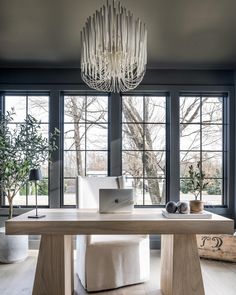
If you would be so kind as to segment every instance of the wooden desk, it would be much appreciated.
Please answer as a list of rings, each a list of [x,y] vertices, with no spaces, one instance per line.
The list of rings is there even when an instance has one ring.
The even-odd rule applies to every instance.
[[[73,269],[72,240],[73,235],[83,234],[162,234],[161,269],[161,288],[164,295],[204,295],[204,290],[196,240],[196,234],[232,234],[234,230],[234,221],[214,214],[212,219],[171,220],[163,217],[160,209],[136,209],[133,214],[100,214],[93,210],[63,209],[44,209],[39,211],[47,217],[38,220],[34,219],[28,219],[28,215],[32,215],[32,212],[21,215],[6,222],[6,233],[17,235],[31,234],[35,235],[42,234],[33,290],[33,295],[71,295],[74,289],[73,280],[74,273]]]

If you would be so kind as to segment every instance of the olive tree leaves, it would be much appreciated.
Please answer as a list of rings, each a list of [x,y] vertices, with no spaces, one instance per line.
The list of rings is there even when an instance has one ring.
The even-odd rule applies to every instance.
[[[23,123],[18,124],[14,124],[14,110],[13,110],[0,116],[0,186],[1,196],[5,195],[7,197],[9,204],[9,218],[12,218],[13,199],[18,192],[27,182],[30,169],[39,167],[46,161],[51,159],[52,152],[58,148],[56,142],[57,138],[59,134],[59,130],[57,129],[47,137],[43,136],[41,122],[36,119],[32,116],[28,115]]]

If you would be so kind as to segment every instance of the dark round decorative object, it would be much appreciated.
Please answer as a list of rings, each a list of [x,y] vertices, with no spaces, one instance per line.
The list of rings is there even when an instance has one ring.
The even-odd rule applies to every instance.
[[[190,211],[189,203],[187,202],[178,202],[177,205],[177,209],[180,214],[188,214]]]
[[[169,213],[175,213],[177,210],[177,204],[175,202],[171,201],[167,203],[166,206],[166,211]]]

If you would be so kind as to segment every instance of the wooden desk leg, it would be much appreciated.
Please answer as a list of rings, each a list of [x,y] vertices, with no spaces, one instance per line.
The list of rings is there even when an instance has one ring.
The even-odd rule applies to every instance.
[[[74,288],[74,280],[73,257],[73,251],[72,236],[68,235],[54,235],[48,234],[46,235],[42,235],[41,240],[36,271],[34,284],[33,291],[33,295],[69,295],[73,294]]]
[[[196,235],[162,235],[161,250],[161,289],[164,295],[204,295],[204,288],[202,278],[200,262],[197,246]]]

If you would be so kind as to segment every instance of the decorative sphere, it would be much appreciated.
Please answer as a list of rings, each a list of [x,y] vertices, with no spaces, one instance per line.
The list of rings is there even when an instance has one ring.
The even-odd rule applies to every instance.
[[[167,203],[166,206],[166,211],[169,213],[175,213],[177,210],[177,204],[175,202],[171,201]]]
[[[177,203],[177,209],[180,214],[188,214],[190,211],[189,203],[187,202],[181,202],[181,201]]]

